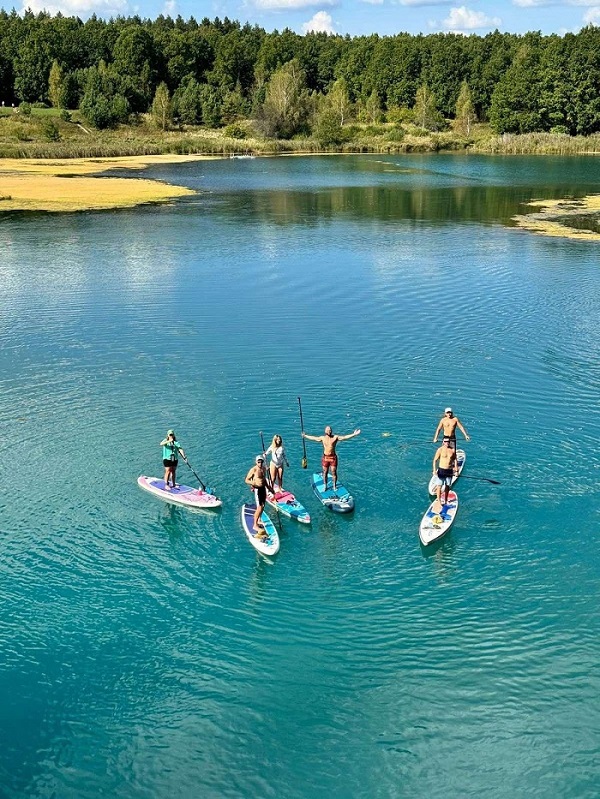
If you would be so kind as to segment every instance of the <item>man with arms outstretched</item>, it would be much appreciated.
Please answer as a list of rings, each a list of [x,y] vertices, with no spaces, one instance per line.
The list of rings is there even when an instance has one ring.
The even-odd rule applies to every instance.
[[[336,453],[336,447],[338,442],[351,439],[359,435],[361,431],[357,428],[352,434],[342,435],[334,435],[331,426],[326,426],[323,436],[313,436],[302,432],[302,436],[309,440],[321,443],[323,445],[324,453],[322,459],[324,490],[327,490],[328,476],[330,469],[332,478],[334,493],[337,489],[337,473],[338,457]]]

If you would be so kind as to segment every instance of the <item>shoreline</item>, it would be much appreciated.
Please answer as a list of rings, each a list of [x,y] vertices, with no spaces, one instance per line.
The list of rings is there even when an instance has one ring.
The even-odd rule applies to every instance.
[[[175,164],[199,160],[212,160],[219,156],[189,155],[158,155],[64,159],[0,159],[0,212],[40,211],[53,213],[118,209],[153,203],[167,203],[175,199],[196,194],[195,190],[147,178],[115,177],[99,177],[101,173],[114,169],[142,170],[154,164]]]
[[[0,212],[42,212],[57,213],[125,209],[147,204],[164,204],[180,198],[197,194],[195,190],[149,178],[101,176],[109,170],[143,170],[155,164],[177,164],[228,158],[226,154],[151,154],[147,155],[64,158],[0,158]],[[600,233],[586,227],[568,224],[570,220],[597,220],[600,216],[600,194],[576,199],[571,198],[531,201],[527,205],[533,209],[530,213],[518,214],[512,218],[516,227],[542,236],[583,241],[600,241]],[[383,155],[377,152],[361,153],[321,151],[309,153],[300,150],[295,152],[261,153],[255,157],[306,156]],[[466,148],[462,153],[478,155],[487,154]],[[506,153],[487,153],[496,157]]]

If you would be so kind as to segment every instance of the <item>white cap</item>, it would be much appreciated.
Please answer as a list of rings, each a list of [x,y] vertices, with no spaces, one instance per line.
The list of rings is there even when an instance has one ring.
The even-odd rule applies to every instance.
[[[452,408],[450,407],[446,407],[444,413],[448,413],[448,412],[452,413]]]
[[[262,455],[257,455],[255,459],[255,462],[258,463],[259,461],[264,462],[264,456]]]

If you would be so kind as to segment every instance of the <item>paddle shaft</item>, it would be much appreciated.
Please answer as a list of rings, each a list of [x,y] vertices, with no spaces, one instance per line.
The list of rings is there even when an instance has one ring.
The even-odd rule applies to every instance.
[[[188,460],[183,454],[184,453],[179,453],[181,454],[184,461],[198,481],[204,491],[206,491],[206,486],[192,467]]]
[[[476,476],[462,475],[461,476],[462,479],[470,479],[475,480],[486,481],[492,484],[497,485],[501,485],[501,482],[490,478]]]
[[[303,416],[302,412],[301,399],[299,395],[298,398],[299,409],[302,437],[303,451],[302,468],[306,469],[308,464],[307,463],[306,447],[305,443],[304,434]]]

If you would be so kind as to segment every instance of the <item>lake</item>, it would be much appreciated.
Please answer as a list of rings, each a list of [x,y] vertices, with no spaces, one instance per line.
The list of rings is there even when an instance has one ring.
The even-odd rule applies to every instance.
[[[0,378],[5,488],[1,496],[0,796],[4,797],[163,799],[206,797],[538,797],[578,799],[599,796],[600,692],[599,531],[600,306],[598,244],[546,238],[515,228],[510,221],[532,199],[577,196],[600,191],[600,160],[591,157],[363,156],[206,161],[150,168],[144,175],[199,190],[174,204],[116,212],[2,217]],[[252,549],[241,531],[240,506],[251,497],[243,480],[260,449],[259,431],[282,434],[290,463],[285,480],[314,517],[310,528],[282,518],[281,552],[267,561]],[[426,509],[435,427],[449,404],[471,434],[456,523],[440,544],[422,549],[417,525]],[[225,500],[221,512],[195,514],[164,504],[137,489],[138,474],[161,474],[159,441],[173,426],[194,468]],[[303,470],[297,396],[308,433],[363,431],[358,438],[339,444],[340,476],[357,500],[354,514],[339,517],[321,507],[309,488],[312,469],[319,470],[320,446],[307,441],[308,470]],[[177,478],[194,480],[182,462]]]

